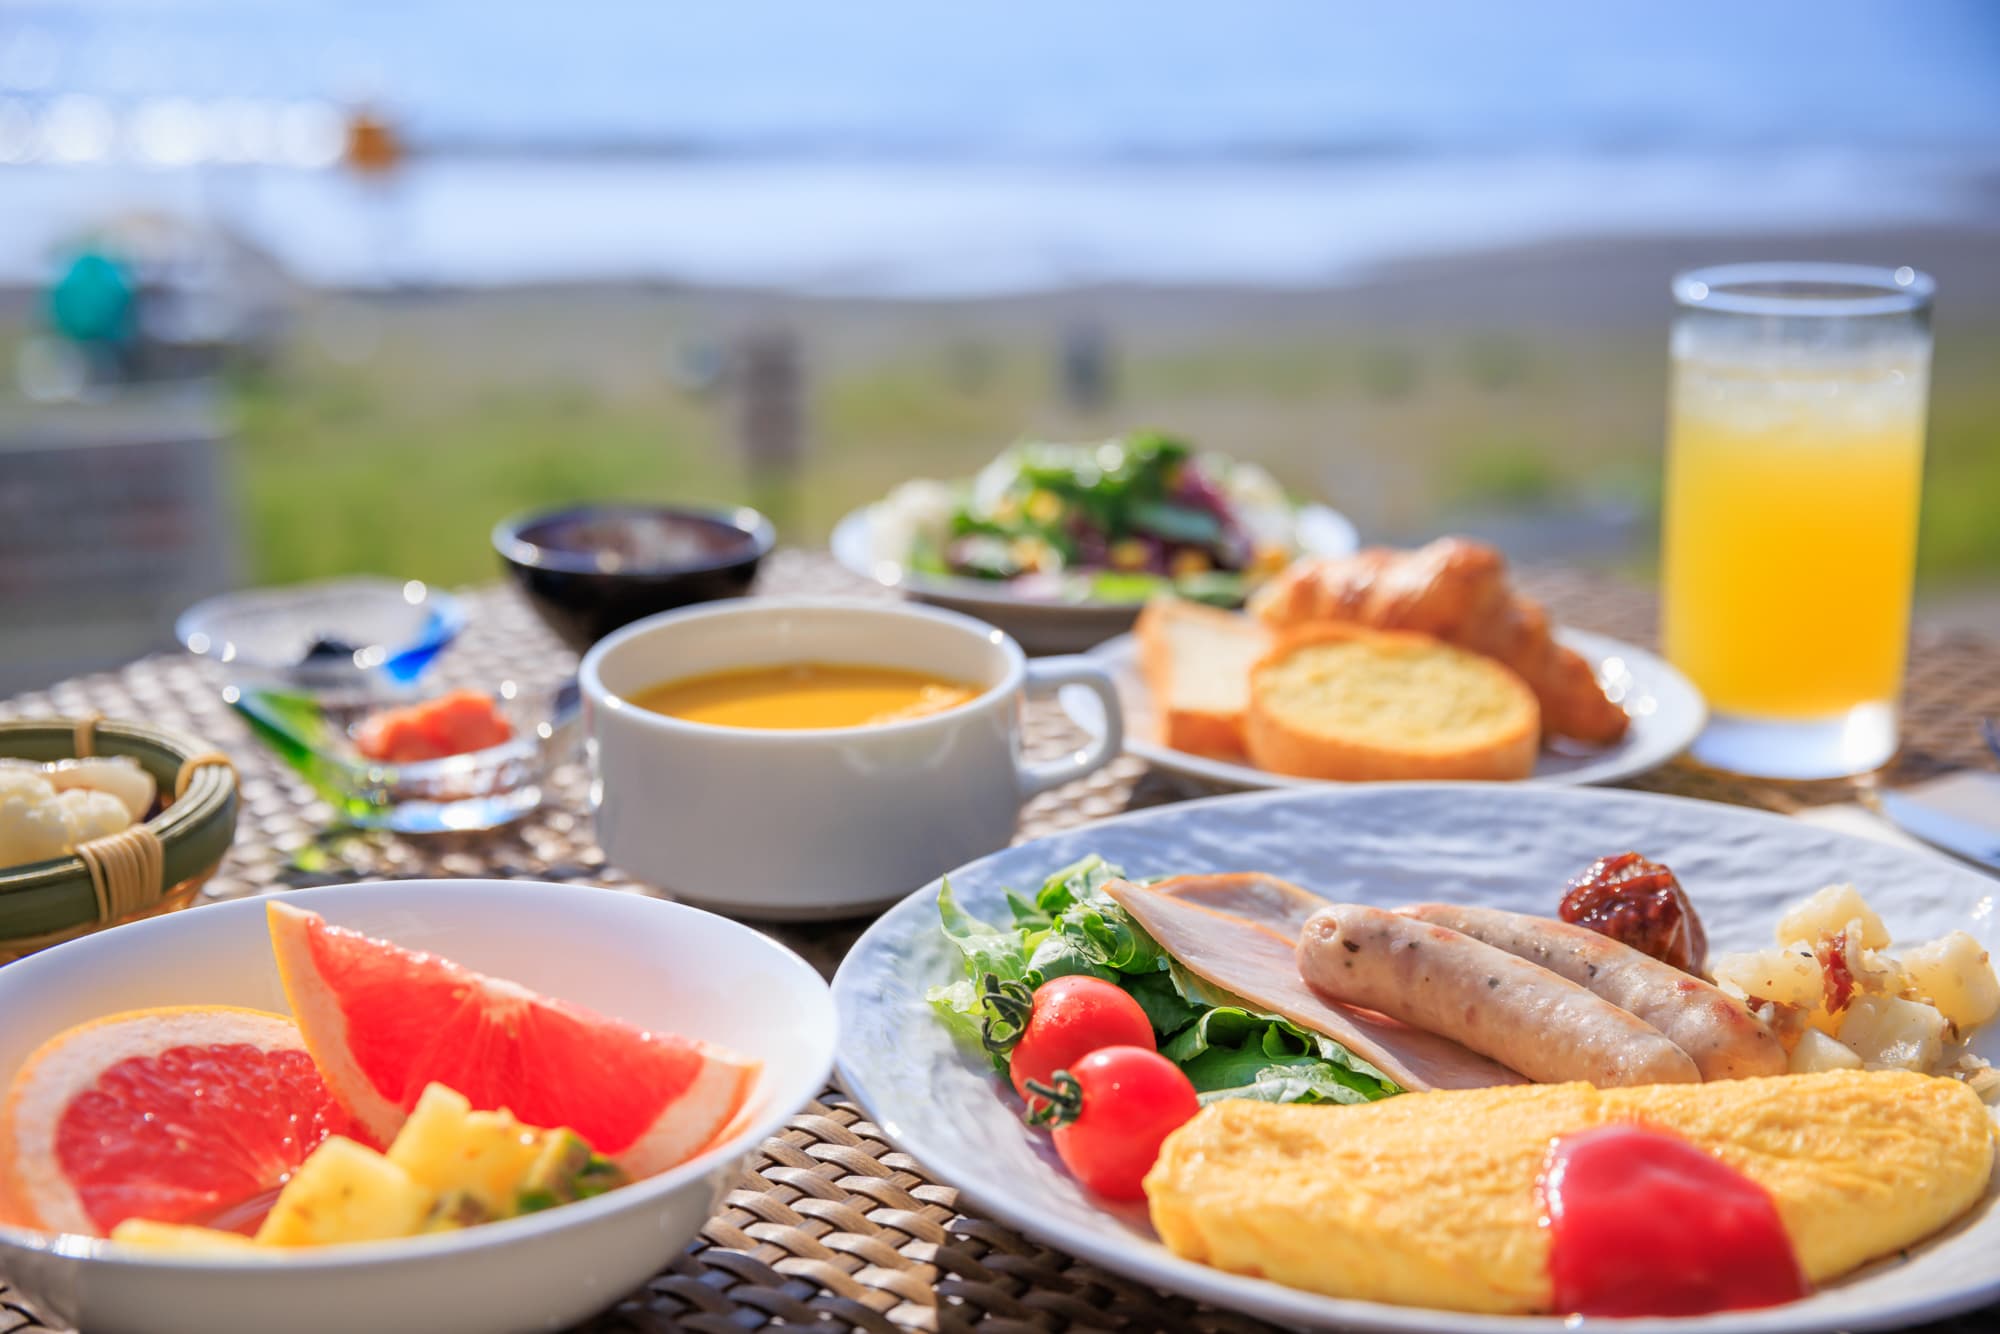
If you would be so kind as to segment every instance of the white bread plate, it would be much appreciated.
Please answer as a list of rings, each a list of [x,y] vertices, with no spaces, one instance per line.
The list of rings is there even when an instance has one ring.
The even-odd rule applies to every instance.
[[[1693,743],[1707,720],[1707,709],[1701,694],[1686,677],[1654,653],[1607,636],[1562,627],[1555,638],[1585,657],[1607,691],[1625,708],[1632,721],[1624,739],[1611,747],[1595,748],[1566,744],[1542,749],[1527,783],[1562,785],[1608,784],[1632,777],[1667,763]],[[1110,671],[1121,700],[1125,751],[1145,760],[1190,796],[1242,790],[1326,787],[1329,781],[1266,772],[1246,762],[1179,751],[1160,744],[1152,694],[1139,667],[1139,647],[1133,635],[1120,635],[1085,655]],[[1066,689],[1058,695],[1066,714],[1093,738],[1102,734],[1106,720],[1101,702],[1088,692]]]

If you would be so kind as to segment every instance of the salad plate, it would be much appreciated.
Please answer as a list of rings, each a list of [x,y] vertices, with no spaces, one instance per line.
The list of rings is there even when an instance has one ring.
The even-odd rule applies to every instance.
[[[1653,653],[1609,636],[1565,628],[1555,632],[1557,640],[1586,657],[1608,696],[1623,706],[1632,722],[1623,739],[1609,747],[1593,748],[1565,743],[1541,750],[1529,783],[1556,785],[1607,784],[1652,770],[1678,756],[1699,734],[1706,720],[1706,706],[1698,690],[1677,670]],[[1326,787],[1328,781],[1271,773],[1243,761],[1204,756],[1171,748],[1160,742],[1152,694],[1138,666],[1139,648],[1132,635],[1121,635],[1098,646],[1088,655],[1109,671],[1118,686],[1126,750],[1174,778],[1182,789],[1200,796],[1219,791]],[[1094,695],[1066,689],[1058,696],[1067,715],[1091,736],[1102,735],[1106,722],[1103,704]]]
[[[1442,898],[1473,906],[1549,915],[1567,879],[1597,855],[1634,846],[1672,866],[1700,907],[1715,951],[1767,946],[1772,923],[1789,902],[1832,882],[1852,882],[1873,893],[1885,918],[1913,939],[1962,929],[1990,951],[1998,944],[1991,882],[1932,853],[1827,832],[1773,815],[1646,793],[1479,784],[1387,784],[1235,795],[1136,813],[1019,846],[970,864],[946,878],[962,920],[1004,921],[1054,873],[1095,854],[1137,878],[1250,870],[1266,872],[1330,897],[1395,905]],[[841,1026],[839,1078],[885,1133],[979,1208],[1042,1242],[1149,1285],[1293,1327],[1483,1333],[1570,1328],[1565,1317],[1476,1315],[1329,1297],[1211,1268],[1171,1253],[1154,1234],[1143,1205],[1104,1205],[1067,1174],[1046,1137],[1023,1126],[1016,1098],[979,1047],[949,1026],[926,994],[962,983],[967,958],[940,926],[940,882],[916,893],[881,918],[850,952],[833,985]],[[1767,1334],[1902,1327],[1974,1307],[2000,1296],[2000,1215],[1991,1186],[1962,1220],[1902,1256],[1873,1265],[1788,1305],[1699,1317],[1620,1319],[1621,1334],[1728,1330]],[[2000,1026],[1976,1034],[1971,1054],[2000,1058]]]
[[[1299,555],[1342,556],[1359,549],[1357,530],[1345,516],[1320,504],[1296,504],[1261,467],[1194,450],[1172,437],[1139,432],[1119,439],[1078,446],[1036,443],[1013,446],[965,483],[914,481],[841,519],[830,543],[837,561],[855,573],[925,601],[980,617],[1011,634],[1032,652],[1078,652],[1128,629],[1145,599],[1163,591],[1219,605],[1238,606],[1255,584]]]

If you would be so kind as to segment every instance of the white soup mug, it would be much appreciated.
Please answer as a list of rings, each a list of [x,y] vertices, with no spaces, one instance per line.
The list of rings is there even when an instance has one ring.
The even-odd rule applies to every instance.
[[[583,659],[580,674],[598,839],[611,862],[679,898],[740,915],[785,921],[837,917],[883,907],[955,867],[1008,845],[1025,800],[1099,769],[1117,754],[1122,740],[1116,689],[1104,669],[1082,658],[1029,659],[1007,634],[963,615],[914,605],[864,600],[751,598],[675,611],[636,622],[598,642]],[[860,727],[772,730],[720,726],[665,716],[631,702],[648,687],[715,672],[803,663],[851,664],[916,672],[983,687],[972,701],[926,716]],[[1021,702],[1071,683],[1088,688],[1102,699],[1108,730],[1085,748],[1047,761],[1027,762],[1021,754]]]

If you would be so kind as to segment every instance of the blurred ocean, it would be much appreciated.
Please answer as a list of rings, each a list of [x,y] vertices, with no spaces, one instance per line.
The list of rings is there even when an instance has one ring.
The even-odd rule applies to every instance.
[[[73,230],[122,209],[177,209],[233,228],[315,283],[486,283],[628,278],[906,294],[978,293],[1104,281],[1287,284],[1336,282],[1388,261],[1579,235],[1797,231],[1985,221],[2000,209],[2000,6],[1977,0],[1695,0],[1647,6],[1564,0],[1525,5],[1435,0],[1394,6],[1258,0],[1196,6],[1031,0],[981,7],[894,0],[842,5],[786,0],[711,5],[573,0],[548,5],[439,0],[0,0],[0,281],[32,280]],[[324,164],[333,109],[360,101],[382,108],[414,150],[409,166],[387,181],[361,181]]]

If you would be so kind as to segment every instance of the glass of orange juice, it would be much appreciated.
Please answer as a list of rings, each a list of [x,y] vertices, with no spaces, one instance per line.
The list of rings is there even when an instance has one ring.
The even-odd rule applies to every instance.
[[[1899,702],[1906,663],[1931,353],[1931,278],[1914,270],[1821,264],[1741,264],[1691,271],[1676,277],[1663,543],[1663,638],[1668,657],[1706,694],[1712,718],[1692,752],[1703,763],[1745,774],[1800,780],[1858,774],[1883,765],[1897,748]]]

